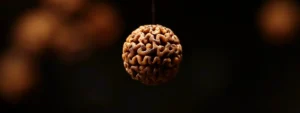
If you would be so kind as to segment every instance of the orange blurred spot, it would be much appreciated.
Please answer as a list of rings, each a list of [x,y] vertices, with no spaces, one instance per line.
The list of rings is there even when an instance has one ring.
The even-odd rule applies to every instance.
[[[54,16],[50,14],[45,11],[39,10],[35,10],[37,11],[30,11],[24,14],[19,20],[13,28],[12,34],[13,40],[12,39],[13,46],[15,46],[21,49],[22,50],[32,53],[37,53],[48,46],[49,40],[50,40],[54,30],[57,28],[58,24],[57,20]]]
[[[55,10],[59,11],[56,13],[63,13],[68,15],[73,13],[81,9],[84,5],[87,0],[41,0],[41,3],[42,7],[46,7],[52,9],[50,10]]]
[[[112,5],[103,3],[101,4],[99,4],[91,5],[87,13],[87,15],[83,23],[84,23],[82,27],[83,29],[87,34],[89,36],[92,38],[93,42],[95,42],[97,46],[102,47],[110,46],[112,44],[119,38],[122,28],[122,20],[121,20],[119,15],[116,10]]]
[[[281,44],[282,43],[289,42],[295,34],[297,30],[298,16],[298,8],[296,4],[292,1],[275,0],[273,1],[267,2],[263,7],[259,16],[259,24],[261,28],[263,34],[266,41],[273,43]]]
[[[84,37],[82,33],[73,26],[74,27],[66,27],[66,26],[60,28],[54,37],[53,42],[53,48],[57,55],[65,61],[71,61],[83,58],[88,55],[87,52],[88,54],[91,50],[92,49],[89,41],[86,37]]]
[[[12,52],[13,53],[9,53],[2,57],[0,64],[0,88],[1,96],[5,99],[11,102],[16,102],[29,92],[35,83],[36,79],[36,70],[33,65],[33,62],[29,60],[31,58],[21,55],[17,54]]]

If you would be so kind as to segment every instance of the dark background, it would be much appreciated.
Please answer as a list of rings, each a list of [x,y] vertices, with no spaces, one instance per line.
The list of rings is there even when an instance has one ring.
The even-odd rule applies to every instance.
[[[43,80],[42,84],[19,104],[15,105],[11,105],[2,101],[0,108],[1,113],[18,111],[23,112],[32,112],[37,111],[43,113],[51,112],[94,113],[107,112],[150,113],[253,113],[259,112],[286,113],[300,113],[300,90],[298,80],[300,79],[298,70],[299,66],[299,45],[297,40],[293,43],[281,46],[273,46],[263,42],[256,26],[256,13],[263,1],[257,0],[241,1],[243,0],[196,1],[156,0],[156,23],[169,27],[177,34],[181,41],[183,48],[183,61],[179,72],[176,79],[166,84],[159,86],[146,86],[130,78],[123,67],[121,56],[122,44],[131,31],[142,25],[151,23],[151,0],[115,0],[113,2],[117,5],[120,10],[125,23],[125,30],[120,41],[115,44],[112,48],[105,50],[100,50],[89,59],[74,65],[62,65],[59,60],[46,54],[41,60],[41,67],[43,74]],[[4,50],[8,45],[8,34],[12,24],[22,11],[26,9],[35,7],[36,2],[31,0],[23,1],[10,1],[1,1],[0,11],[1,33],[1,50]]]

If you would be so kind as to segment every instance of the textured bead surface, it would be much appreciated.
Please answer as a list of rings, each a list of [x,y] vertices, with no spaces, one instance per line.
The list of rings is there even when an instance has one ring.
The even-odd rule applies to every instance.
[[[176,76],[176,74],[178,71],[179,65],[182,59],[182,47],[178,38],[171,29],[165,27],[160,25],[143,25],[138,28],[131,33],[127,38],[123,46],[122,58],[124,62],[124,66],[126,70],[132,78],[132,79],[141,81],[143,84],[150,85],[156,85],[167,82]]]

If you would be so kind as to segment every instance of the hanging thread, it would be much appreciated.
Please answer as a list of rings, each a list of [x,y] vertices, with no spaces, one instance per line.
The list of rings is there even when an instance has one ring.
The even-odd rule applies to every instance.
[[[155,24],[155,0],[152,0],[152,24]]]

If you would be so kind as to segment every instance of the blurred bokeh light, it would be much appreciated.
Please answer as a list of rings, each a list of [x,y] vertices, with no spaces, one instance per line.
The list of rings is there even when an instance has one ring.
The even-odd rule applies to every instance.
[[[85,3],[89,0],[40,0],[41,6],[40,4],[41,8],[51,9],[51,11],[52,11],[58,15],[71,16],[69,15],[78,11],[83,7],[84,7]]]
[[[29,52],[34,54],[39,53],[48,46],[53,34],[53,32],[58,26],[58,22],[56,18],[51,14],[47,13],[47,11],[39,10],[34,10],[30,11],[24,13],[18,20],[12,30],[12,46],[16,47],[24,51]]]
[[[259,19],[259,24],[261,28],[260,28],[264,37],[266,41],[275,44],[282,44],[290,42],[293,38],[298,29],[297,30],[299,18],[299,8],[297,5],[296,1],[292,0],[271,0],[269,1],[268,1],[263,5],[258,17]]]
[[[90,49],[92,49],[90,40],[87,40],[88,38],[84,36],[80,30],[73,28],[75,27],[70,27],[64,26],[66,27],[60,27],[58,31],[56,33],[52,42],[53,49],[57,55],[59,57],[63,60],[67,60],[71,61],[81,58],[91,51]]]
[[[1,57],[0,61],[0,87],[1,97],[4,97],[5,100],[9,102],[17,103],[23,97],[28,94],[28,93],[34,86],[37,82],[37,78],[38,70],[34,61],[30,56],[26,56],[26,55],[16,51],[12,50],[6,53]]]
[[[86,17],[84,17],[84,22],[82,26],[82,30],[86,32],[89,37],[93,38],[91,42],[95,42],[96,46],[103,47],[108,47],[118,40],[120,36],[123,25],[122,19],[121,19],[117,10],[113,5],[105,3],[101,3],[99,4],[94,4],[90,5],[87,12]]]
[[[36,74],[37,69],[34,68],[34,63],[38,63],[41,56],[49,50],[54,51],[55,55],[62,61],[73,62],[79,60],[89,59],[87,58],[94,51],[112,46],[118,39],[122,30],[122,21],[116,8],[112,4],[85,0],[39,0],[40,4],[36,7],[22,12],[18,17],[11,28],[10,43],[11,41],[10,48],[14,48],[11,50],[7,50],[8,52],[4,54],[1,60],[1,83],[1,94],[6,99],[13,101],[19,100],[33,85],[36,78],[33,78]]]

